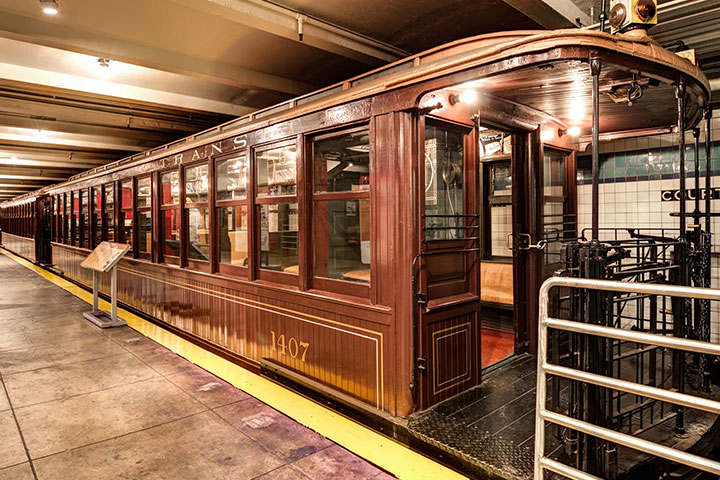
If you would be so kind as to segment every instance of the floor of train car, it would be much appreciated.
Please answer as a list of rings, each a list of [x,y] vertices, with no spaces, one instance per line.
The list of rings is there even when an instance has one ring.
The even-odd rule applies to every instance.
[[[128,327],[99,330],[84,319],[81,312],[89,311],[89,305],[0,253],[0,480],[148,478],[229,478],[267,480],[294,479],[385,479],[394,478],[376,467]]]
[[[427,411],[421,412],[410,417],[408,427],[412,433],[427,442],[466,460],[490,478],[499,478],[513,480],[533,478],[536,383],[536,356],[524,354],[510,358],[495,367],[485,374],[481,385],[439,404]],[[688,409],[687,416],[688,431],[686,435],[678,436],[673,434],[674,418],[645,433],[641,437],[678,448],[686,449],[711,435],[715,429],[720,429],[716,416]],[[640,463],[647,461],[649,457],[624,448],[620,453],[619,472],[626,472]],[[563,444],[552,435],[552,427],[548,426],[546,436],[547,452],[557,459],[566,461]],[[711,397],[720,398],[720,388],[714,386]],[[567,401],[567,388],[561,391],[561,404]],[[630,473],[629,478],[639,478]]]

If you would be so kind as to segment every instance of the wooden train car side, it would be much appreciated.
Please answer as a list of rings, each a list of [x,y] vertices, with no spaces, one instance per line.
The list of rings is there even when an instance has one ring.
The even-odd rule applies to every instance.
[[[576,85],[588,83],[587,59],[598,54],[607,60],[604,82],[622,85],[635,72],[653,81],[645,96],[673,95],[671,82],[686,81],[691,106],[687,122],[695,122],[710,90],[698,68],[675,58],[647,39],[573,30],[556,32],[516,32],[487,35],[440,47],[311,95],[261,111],[184,140],[85,173],[20,200],[47,205],[53,264],[69,278],[90,286],[91,276],[78,265],[102,239],[132,243],[132,252],[119,265],[120,301],[257,366],[269,362],[392,415],[405,416],[475,386],[481,381],[481,263],[486,246],[482,226],[484,171],[491,161],[505,159],[512,168],[513,268],[501,268],[512,277],[508,308],[514,310],[514,352],[533,350],[538,288],[551,264],[525,240],[543,238],[543,206],[555,197],[545,194],[543,173],[548,151],[562,152],[566,210],[559,215],[572,215],[574,202],[574,142],[566,136],[541,141],[541,130],[564,131]],[[611,112],[601,126],[605,133],[671,125],[674,112],[640,105],[630,112],[605,98],[603,105]],[[501,155],[480,152],[484,128],[499,131]],[[475,88],[484,94],[471,107],[455,100],[463,88]],[[26,256],[19,243],[9,244],[5,246]]]

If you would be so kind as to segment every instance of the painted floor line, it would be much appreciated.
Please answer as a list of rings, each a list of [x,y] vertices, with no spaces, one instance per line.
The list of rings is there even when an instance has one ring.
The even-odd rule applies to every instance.
[[[122,308],[118,308],[118,314],[132,328],[199,366],[205,369],[286,415],[301,424],[315,431],[359,456],[404,480],[458,480],[466,477],[362,425],[214,354]],[[86,302],[92,305],[92,293],[0,247],[0,252],[21,265]],[[110,306],[107,301],[100,299],[100,309],[109,310]]]

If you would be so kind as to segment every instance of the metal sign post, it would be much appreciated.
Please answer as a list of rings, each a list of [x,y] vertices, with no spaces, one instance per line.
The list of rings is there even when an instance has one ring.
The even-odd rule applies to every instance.
[[[104,328],[127,325],[125,321],[117,318],[117,264],[122,256],[130,249],[130,245],[108,242],[102,242],[80,265],[93,271],[93,311],[84,313],[84,317],[99,327]],[[111,313],[99,310],[99,288],[100,274],[111,271]]]

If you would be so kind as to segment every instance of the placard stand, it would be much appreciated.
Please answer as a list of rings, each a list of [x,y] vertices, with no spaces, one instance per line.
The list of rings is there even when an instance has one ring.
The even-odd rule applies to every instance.
[[[99,327],[104,328],[127,325],[125,321],[117,318],[117,264],[122,256],[130,249],[130,245],[108,242],[102,242],[80,265],[93,271],[93,311],[84,313],[84,317],[91,322]],[[99,288],[100,274],[111,270],[111,313],[99,309]]]

